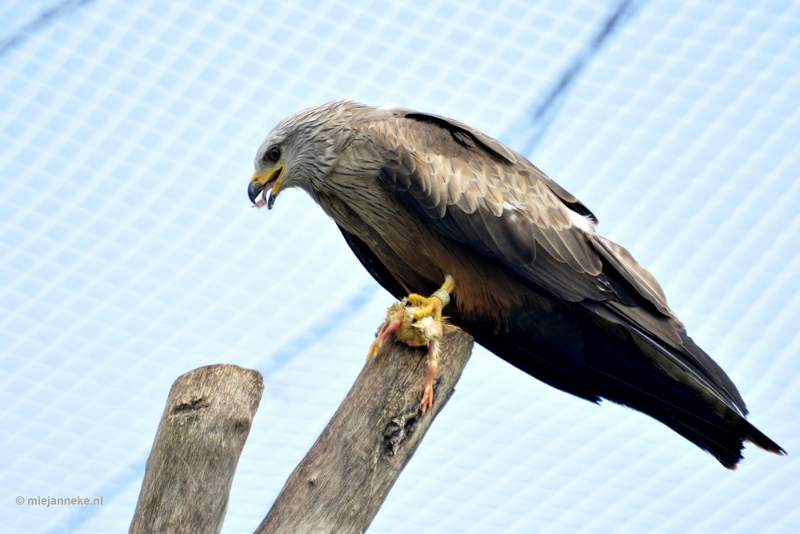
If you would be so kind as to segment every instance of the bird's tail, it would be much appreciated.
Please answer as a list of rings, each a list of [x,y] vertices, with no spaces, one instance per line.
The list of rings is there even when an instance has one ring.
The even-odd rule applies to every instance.
[[[732,398],[738,398],[738,391],[731,397],[717,383],[718,377],[703,377],[703,369],[670,367],[663,362],[675,362],[674,355],[665,355],[663,351],[670,350],[620,321],[610,322],[581,306],[554,302],[552,308],[544,310],[533,307],[524,307],[513,311],[507,323],[508,331],[498,332],[489,323],[477,322],[463,325],[481,345],[525,372],[559,389],[593,402],[604,398],[640,411],[660,421],[714,456],[727,468],[734,469],[742,457],[743,441],[749,441],[766,450],[778,454],[784,454],[784,450],[745,419],[743,402],[740,409]],[[736,389],[721,369],[717,368],[730,388]],[[693,349],[704,353],[686,337]],[[691,363],[691,353],[684,358]]]

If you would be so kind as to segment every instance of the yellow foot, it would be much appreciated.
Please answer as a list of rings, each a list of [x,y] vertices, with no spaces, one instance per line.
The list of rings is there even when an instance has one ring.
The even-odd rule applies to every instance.
[[[376,355],[390,335],[394,334],[396,339],[411,346],[426,346],[428,350],[428,370],[421,403],[422,414],[431,408],[433,403],[433,384],[440,351],[440,342],[445,324],[442,315],[442,310],[450,301],[450,295],[454,288],[454,282],[451,276],[447,274],[444,284],[428,298],[414,293],[402,301],[394,304],[388,309],[386,318],[376,334],[376,338],[371,345],[367,358],[370,359]]]

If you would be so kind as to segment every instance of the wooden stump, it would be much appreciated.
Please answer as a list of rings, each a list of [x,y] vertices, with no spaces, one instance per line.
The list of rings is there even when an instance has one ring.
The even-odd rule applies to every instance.
[[[136,510],[130,528],[130,533],[183,533],[192,534],[219,533],[222,527],[231,485],[239,457],[247,437],[263,391],[263,381],[260,373],[233,365],[213,365],[196,369],[179,377],[171,388],[148,461]]]

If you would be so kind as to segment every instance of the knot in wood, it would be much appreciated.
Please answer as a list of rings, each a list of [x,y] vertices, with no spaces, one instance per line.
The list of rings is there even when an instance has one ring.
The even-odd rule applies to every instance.
[[[385,450],[389,456],[394,456],[396,451],[398,451],[402,443],[408,439],[414,432],[418,425],[420,413],[419,410],[400,415],[390,420],[385,427],[383,434]]]

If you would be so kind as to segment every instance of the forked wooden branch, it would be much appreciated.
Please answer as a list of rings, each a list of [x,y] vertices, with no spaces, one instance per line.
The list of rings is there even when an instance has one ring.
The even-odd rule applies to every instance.
[[[263,381],[260,373],[233,365],[213,365],[196,369],[179,377],[171,388],[148,461],[136,510],[130,528],[130,533],[185,533],[190,534],[219,533],[222,527],[232,481],[238,460],[248,434],[263,391]]]
[[[450,397],[470,356],[473,344],[472,336],[458,330],[445,336],[434,387],[434,405],[424,416],[420,411],[420,401],[427,368],[425,348],[410,348],[399,343],[388,343],[377,357],[367,362],[350,391],[314,445],[290,476],[269,512],[257,530],[256,534],[277,533],[362,533],[367,529],[397,478],[415,451],[433,420]]]

